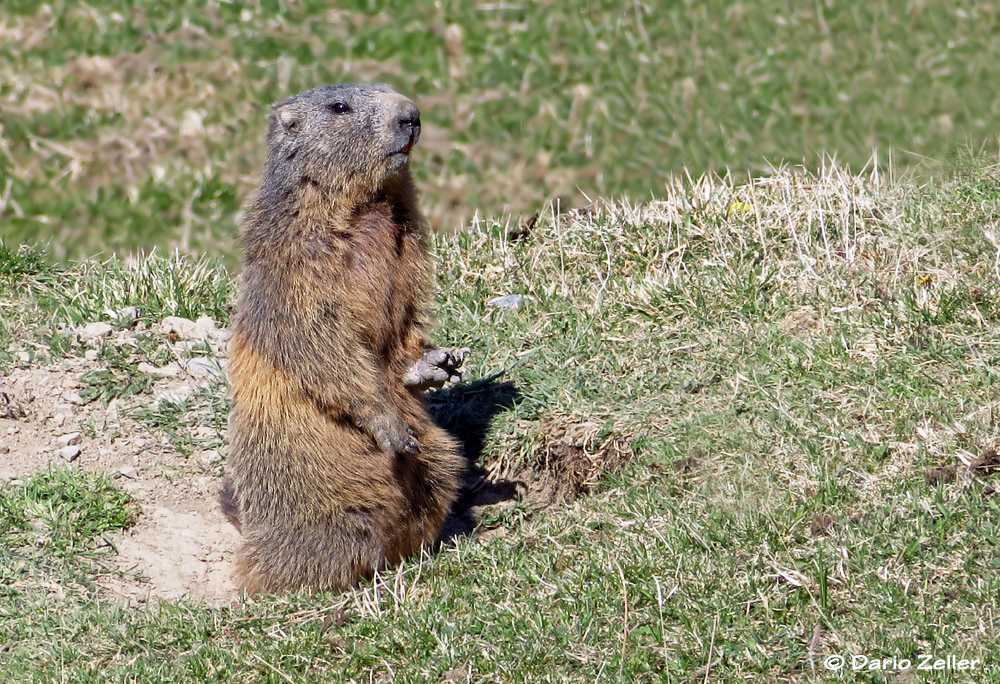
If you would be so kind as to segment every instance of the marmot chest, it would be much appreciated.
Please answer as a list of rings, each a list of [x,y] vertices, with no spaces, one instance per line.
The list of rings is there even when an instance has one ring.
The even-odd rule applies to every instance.
[[[426,256],[419,237],[415,232],[397,224],[382,212],[374,212],[360,218],[352,229],[342,275],[344,287],[350,298],[345,304],[354,317],[364,341],[379,357],[389,354],[392,347],[398,346],[414,323],[414,317],[421,294],[426,288]]]

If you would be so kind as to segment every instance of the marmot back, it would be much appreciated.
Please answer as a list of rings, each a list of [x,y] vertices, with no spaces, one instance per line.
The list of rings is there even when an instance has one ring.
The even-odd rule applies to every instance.
[[[457,442],[432,422],[420,394],[403,386],[403,375],[425,350],[426,301],[433,288],[423,224],[407,162],[421,130],[417,106],[387,86],[350,84],[315,88],[274,106],[270,117],[267,161],[260,188],[248,203],[242,230],[244,268],[230,346],[232,404],[227,485],[222,494],[223,509],[245,537],[237,562],[238,581],[249,592],[310,589],[342,589],[435,541],[458,491],[463,462]]]

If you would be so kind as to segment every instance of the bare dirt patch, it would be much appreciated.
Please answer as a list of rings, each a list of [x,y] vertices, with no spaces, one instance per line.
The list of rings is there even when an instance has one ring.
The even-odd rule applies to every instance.
[[[976,458],[971,461],[970,467],[975,474],[981,477],[985,477],[994,473],[1000,471],[1000,456],[995,448],[992,447],[985,450]]]
[[[224,518],[216,503],[221,471],[218,451],[195,452],[189,457],[158,440],[156,434],[132,416],[137,409],[154,401],[156,395],[190,386],[196,380],[184,376],[162,379],[154,385],[153,395],[138,395],[129,401],[113,400],[106,407],[99,402],[84,403],[79,395],[81,376],[94,367],[86,359],[69,359],[53,365],[33,365],[17,368],[5,380],[3,406],[21,406],[21,411],[0,413],[0,483],[20,480],[47,469],[78,468],[108,474],[133,497],[140,511],[135,526],[109,537],[117,552],[108,562],[123,574],[101,578],[108,592],[130,602],[181,598],[214,604],[230,602],[238,597],[230,578],[230,562],[240,536]]]

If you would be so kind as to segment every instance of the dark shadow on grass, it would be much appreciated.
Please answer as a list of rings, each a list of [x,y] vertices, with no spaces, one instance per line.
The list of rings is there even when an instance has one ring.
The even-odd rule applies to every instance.
[[[427,404],[435,423],[455,437],[462,445],[467,462],[467,468],[462,490],[439,536],[439,542],[443,543],[472,533],[477,522],[472,509],[477,506],[493,504],[512,499],[516,496],[516,483],[512,481],[489,481],[480,462],[486,437],[495,416],[516,406],[521,400],[521,394],[512,381],[499,381],[495,376],[432,391],[427,394]]]

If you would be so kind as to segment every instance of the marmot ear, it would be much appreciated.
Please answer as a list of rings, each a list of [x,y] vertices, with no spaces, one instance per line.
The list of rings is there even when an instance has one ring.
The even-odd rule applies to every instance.
[[[286,106],[280,108],[275,111],[275,115],[278,121],[286,132],[293,133],[297,130],[299,122],[297,115],[290,109],[292,108]]]

